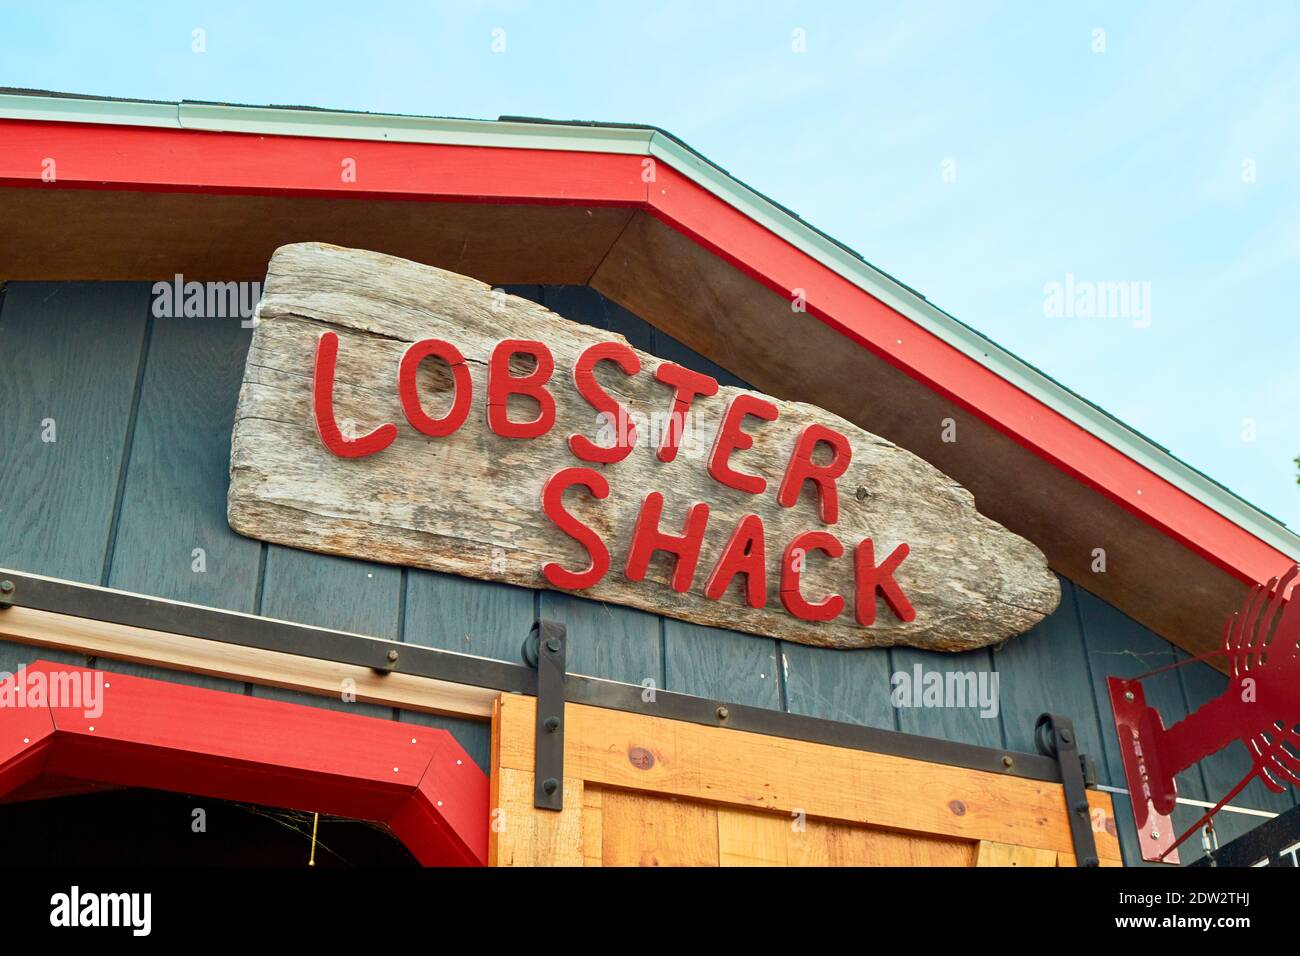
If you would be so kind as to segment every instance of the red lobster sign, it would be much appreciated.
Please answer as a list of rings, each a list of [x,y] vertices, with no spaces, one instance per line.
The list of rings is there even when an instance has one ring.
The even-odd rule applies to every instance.
[[[1300,585],[1293,590],[1300,572],[1297,565],[1280,577],[1252,589],[1240,611],[1227,620],[1222,649],[1172,666],[1221,655],[1229,661],[1230,683],[1224,693],[1167,729],[1157,711],[1146,705],[1140,680],[1168,667],[1131,679],[1107,678],[1124,768],[1144,861],[1178,862],[1176,848],[1258,776],[1275,793],[1300,782],[1300,601],[1287,598],[1300,596]],[[1175,775],[1238,740],[1244,745],[1252,760],[1252,770],[1188,831],[1175,839],[1170,817],[1176,803]]]

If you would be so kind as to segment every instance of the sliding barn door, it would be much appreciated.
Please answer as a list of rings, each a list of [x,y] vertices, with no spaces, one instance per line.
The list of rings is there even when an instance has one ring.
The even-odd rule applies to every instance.
[[[533,808],[534,698],[503,694],[494,706],[490,856],[493,865],[628,866],[808,865],[1027,866],[1076,865],[1061,785],[843,748],[573,704],[566,706],[564,809],[558,812]],[[1094,833],[1102,865],[1122,865],[1109,796],[1090,791]]]

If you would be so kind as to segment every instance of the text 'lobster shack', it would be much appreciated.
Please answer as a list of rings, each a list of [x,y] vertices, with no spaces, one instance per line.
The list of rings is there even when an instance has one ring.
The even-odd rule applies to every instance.
[[[979,515],[967,493],[920,459],[822,409],[720,384],[716,376],[662,359],[465,276],[372,253],[317,244],[279,248],[270,264],[233,436],[229,520],[237,531],[281,543],[541,588],[555,588],[688,620],[815,645],[853,647],[911,642],[938,647],[984,646],[1028,628],[1054,608],[1060,590],[1033,546]],[[285,429],[282,423],[306,419],[315,429]],[[376,529],[359,542],[349,537],[359,526]]]
[[[164,104],[0,91],[0,540],[0,826],[15,857],[58,861],[509,866],[735,865],[1054,866],[1286,862],[1300,832],[1291,783],[1300,776],[1300,722],[1296,535],[661,131],[633,126],[441,119],[191,103]],[[211,833],[190,829],[199,808]]]
[[[624,406],[597,382],[596,367],[604,361],[627,376],[642,374],[641,356],[625,342],[600,342],[583,349],[571,368],[572,385],[611,435],[612,443],[599,445],[581,433],[568,434],[565,445],[574,458],[589,465],[561,467],[543,481],[540,504],[544,515],[585,551],[589,564],[579,571],[549,561],[540,567],[547,582],[558,589],[583,590],[598,584],[611,569],[610,549],[599,533],[564,508],[564,494],[579,487],[598,500],[610,497],[610,485],[603,473],[590,466],[623,462],[636,448],[641,434]],[[500,438],[529,440],[544,437],[555,426],[557,405],[551,390],[556,361],[544,341],[509,339],[494,344],[487,362],[485,425]],[[465,425],[473,406],[473,378],[462,352],[450,341],[428,337],[406,348],[396,369],[396,389],[407,424],[422,435],[443,439]],[[652,554],[663,551],[674,560],[671,589],[683,593],[693,586],[711,511],[707,501],[691,504],[678,532],[663,529],[665,494],[653,489],[646,494],[636,517],[623,571],[628,581],[643,581]],[[817,497],[813,508],[823,525],[835,525],[839,518],[838,480],[849,467],[853,448],[843,432],[815,422],[801,427],[774,497],[782,508],[795,508],[806,483]],[[720,485],[756,497],[769,492],[767,478],[736,469],[732,456],[753,446],[754,438],[744,429],[747,417],[774,423],[781,413],[773,402],[747,392],[731,396],[719,421],[707,459],[707,474]],[[758,610],[767,606],[768,553],[762,516],[750,512],[736,521],[703,586],[704,597],[717,601],[739,575],[743,577],[743,600]],[[313,413],[324,447],[341,458],[362,458],[385,451],[397,438],[397,427],[389,421],[356,438],[344,438],[334,413],[333,396],[338,347],[338,334],[324,331],[318,341],[314,370]],[[833,561],[844,556],[845,546],[828,530],[805,530],[794,535],[780,552],[778,578],[781,603],[789,614],[803,621],[830,621],[843,613],[847,599],[836,593],[811,601],[801,593],[800,578],[807,556],[818,551]],[[910,550],[902,542],[878,565],[871,538],[864,538],[853,547],[854,617],[863,628],[875,623],[877,592],[900,621],[911,621],[916,613],[893,575]],[[666,422],[654,458],[670,464],[677,458],[694,402],[716,397],[720,386],[715,378],[663,361],[654,368],[653,379],[665,386]],[[429,357],[442,361],[451,380],[450,408],[433,418],[423,406],[416,373]],[[537,413],[529,420],[513,420],[509,404],[518,397],[533,401]],[[531,360],[533,370],[516,376],[511,369],[521,356]],[[823,463],[813,461],[819,443],[829,451]]]

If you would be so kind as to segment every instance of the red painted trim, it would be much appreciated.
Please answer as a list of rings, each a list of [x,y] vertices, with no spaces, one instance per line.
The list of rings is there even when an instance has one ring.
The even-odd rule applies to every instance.
[[[334,139],[21,120],[0,120],[0,184],[42,186],[42,163],[47,157],[55,160],[56,185],[93,188],[293,195],[310,197],[552,203],[582,205],[625,205],[645,202],[646,184],[641,181],[640,157],[632,155]],[[356,161],[356,183],[342,181],[343,159]]]
[[[399,143],[0,119],[0,185],[244,193],[423,200],[620,206],[642,208],[782,296],[801,287],[811,314],[1216,565],[1244,581],[1263,582],[1292,564],[1287,556],[874,297],[662,162],[657,162],[655,183],[642,182],[640,155]],[[358,182],[342,183],[339,164],[345,156],[358,161]],[[54,157],[59,177],[55,186],[40,183],[41,161]]]
[[[90,718],[80,706],[0,707],[0,797],[43,774],[122,786],[135,786],[314,811],[385,822],[423,865],[485,865],[487,861],[489,781],[447,731],[104,671],[103,712]],[[26,673],[92,675],[96,671],[39,661],[26,666]]]
[[[650,195],[652,214],[771,289],[789,298],[792,289],[803,288],[809,313],[929,387],[1223,569],[1245,581],[1266,581],[1292,563],[1290,558],[931,333],[685,177],[661,164]]]
[[[42,775],[51,742],[55,733],[54,721],[48,708],[31,709],[0,709],[0,776],[0,795],[6,794],[30,783]]]

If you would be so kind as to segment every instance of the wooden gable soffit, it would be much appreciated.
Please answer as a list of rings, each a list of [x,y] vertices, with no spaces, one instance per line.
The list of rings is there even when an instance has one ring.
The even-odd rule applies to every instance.
[[[275,246],[307,239],[366,247],[475,276],[490,283],[586,283],[780,399],[812,401],[924,457],[973,491],[981,511],[1041,546],[1054,568],[1192,653],[1214,648],[1221,616],[1239,605],[1246,584],[1267,580],[1300,555],[1297,536],[1041,375],[657,130],[506,121],[498,123],[192,104],[155,104],[7,94],[0,97],[0,188],[0,210],[9,226],[0,240],[1,279],[193,277],[256,280]],[[339,182],[338,159],[353,157],[363,172],[354,184]],[[41,182],[41,158],[60,156],[58,182]],[[954,418],[960,441],[940,443],[940,420]],[[809,315],[791,315],[789,295],[803,288]],[[1108,573],[1092,573],[1093,549],[1106,550]]]

